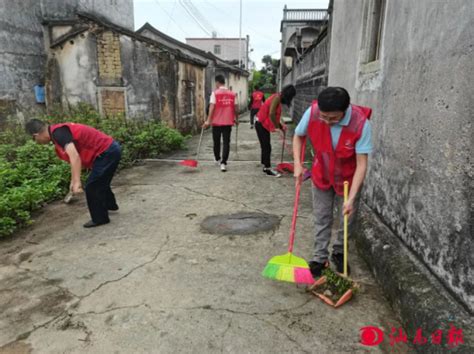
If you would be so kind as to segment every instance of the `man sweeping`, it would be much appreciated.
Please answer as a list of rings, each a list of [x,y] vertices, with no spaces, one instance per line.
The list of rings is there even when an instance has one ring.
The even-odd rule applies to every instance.
[[[52,141],[55,147],[57,157],[71,164],[71,174],[70,191],[75,194],[82,192],[81,175],[81,169],[92,169],[85,186],[86,198],[91,220],[83,225],[86,229],[110,223],[108,212],[119,210],[114,194],[111,189],[111,182],[121,157],[121,147],[113,138],[87,125],[72,123],[65,123],[49,125],[39,119],[33,119],[26,123],[26,130],[38,144],[48,144]]]
[[[313,210],[315,221],[315,240],[312,260],[309,264],[313,277],[320,277],[323,270],[327,265],[329,254],[328,249],[333,221],[333,208],[342,206],[340,226],[337,232],[337,236],[333,244],[331,260],[339,273],[343,273],[343,215],[348,214],[349,218],[349,228],[353,223],[356,210],[358,206],[359,194],[366,174],[368,162],[368,155],[372,152],[370,116],[371,108],[350,104],[350,96],[344,88],[338,87],[328,87],[319,94],[318,98],[306,111],[296,129],[293,141],[294,167],[294,176],[298,179],[303,173],[303,162],[300,157],[304,139],[308,135],[315,153],[311,174],[312,178]],[[343,181],[349,181],[349,194],[347,202],[343,204]]]
[[[213,145],[214,155],[216,164],[220,165],[221,172],[227,172],[227,165],[230,149],[230,142],[232,127],[234,124],[238,125],[238,109],[235,98],[236,94],[230,90],[225,85],[225,78],[221,75],[217,75],[215,78],[216,90],[211,94],[210,101],[210,106],[207,120],[203,125],[204,129],[212,125]],[[223,142],[222,155],[221,152],[221,136]]]
[[[261,163],[263,166],[263,172],[266,176],[277,177],[282,176],[278,172],[271,168],[271,153],[272,149],[271,142],[271,133],[283,130],[286,130],[286,124],[281,120],[282,104],[284,104],[288,107],[290,107],[292,101],[296,94],[296,88],[292,85],[288,85],[283,88],[281,92],[276,93],[270,96],[261,107],[258,112],[256,118],[255,127],[261,150]]]

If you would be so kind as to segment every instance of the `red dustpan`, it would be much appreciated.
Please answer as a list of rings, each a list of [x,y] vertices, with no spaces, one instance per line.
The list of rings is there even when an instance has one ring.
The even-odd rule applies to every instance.
[[[196,157],[195,161],[194,159],[183,160],[179,162],[179,164],[186,167],[197,168],[198,166],[198,161],[201,144],[204,130],[204,127],[202,127],[201,130]]]

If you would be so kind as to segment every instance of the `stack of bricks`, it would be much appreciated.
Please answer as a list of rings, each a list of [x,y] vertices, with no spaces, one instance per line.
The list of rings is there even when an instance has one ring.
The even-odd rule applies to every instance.
[[[104,85],[121,85],[122,69],[120,54],[120,42],[119,35],[110,31],[106,31],[99,34],[97,41],[98,50],[99,76]]]

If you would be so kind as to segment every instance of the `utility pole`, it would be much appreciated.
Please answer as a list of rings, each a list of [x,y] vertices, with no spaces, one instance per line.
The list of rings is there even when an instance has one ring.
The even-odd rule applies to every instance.
[[[248,70],[249,52],[249,35],[246,35],[246,50],[245,65],[245,69]]]
[[[239,42],[238,40],[239,48],[238,54],[239,56],[239,69],[241,68],[241,64],[242,60],[241,55],[242,50],[241,45],[241,40],[242,22],[242,0],[240,0],[240,16],[239,33]]]

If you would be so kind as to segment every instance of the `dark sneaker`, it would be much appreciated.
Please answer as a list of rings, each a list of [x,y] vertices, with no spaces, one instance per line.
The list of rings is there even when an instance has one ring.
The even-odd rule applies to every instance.
[[[82,226],[85,228],[89,228],[96,227],[101,225],[108,224],[109,222],[109,221],[101,223],[96,223],[91,220],[89,221]]]
[[[331,260],[334,264],[338,273],[343,273],[344,269],[343,268],[344,261],[343,260],[344,256],[343,253],[339,253],[335,254],[333,252],[331,259]],[[349,276],[350,274],[350,267],[348,263],[347,265],[347,270]]]
[[[119,206],[117,205],[115,205],[107,208],[109,209],[107,210],[112,211],[117,211],[119,210]]]
[[[281,174],[271,168],[264,168],[263,171],[267,176],[276,177],[281,177]]]
[[[312,275],[314,279],[321,277],[322,273],[322,272],[326,267],[327,269],[327,263],[320,263],[312,261],[309,263],[310,270]]]
[[[254,129],[254,125],[250,125],[250,129]]]

